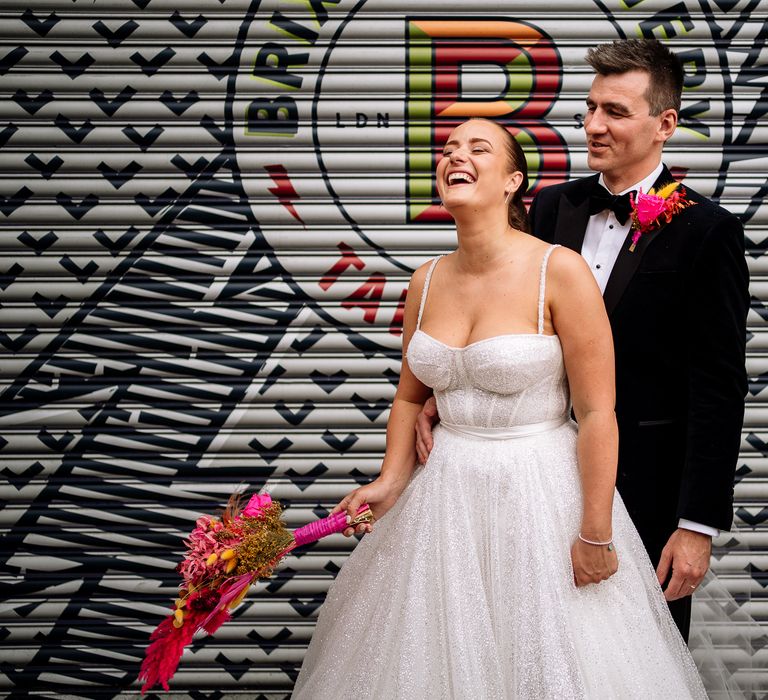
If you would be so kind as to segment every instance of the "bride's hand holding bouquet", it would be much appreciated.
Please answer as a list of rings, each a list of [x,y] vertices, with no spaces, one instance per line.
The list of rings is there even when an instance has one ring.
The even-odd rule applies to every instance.
[[[415,425],[417,416],[429,395],[423,387],[416,386],[418,382],[409,371],[404,371],[393,402],[387,426],[386,449],[379,476],[371,482],[348,493],[334,508],[331,513],[346,512],[349,520],[354,518],[358,508],[367,503],[376,521],[391,509],[410,481],[417,464],[416,439]],[[356,534],[363,534],[371,532],[373,523],[363,523],[345,529],[343,533],[346,537]],[[415,309],[410,308],[406,303],[406,335],[409,335],[409,329],[415,322]]]
[[[388,478],[382,474],[372,482],[356,489],[345,496],[332,510],[332,514],[343,511],[351,518],[363,504],[368,504],[374,516],[374,522],[379,519],[391,509],[405,488],[408,482],[408,478]],[[342,532],[346,537],[355,534],[365,534],[371,532],[373,523],[362,523],[354,527],[348,527]]]

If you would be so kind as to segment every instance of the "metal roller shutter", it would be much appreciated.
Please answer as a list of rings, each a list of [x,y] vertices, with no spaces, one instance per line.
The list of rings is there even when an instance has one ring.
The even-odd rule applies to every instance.
[[[227,0],[43,0],[0,7],[0,242],[2,546],[1,695],[112,699],[130,695],[148,634],[175,596],[181,539],[199,512],[211,512],[238,484],[269,485],[294,526],[323,514],[344,493],[376,472],[399,365],[400,320],[407,278],[416,265],[454,244],[450,225],[430,203],[434,111],[478,102],[516,123],[538,186],[587,172],[581,120],[591,74],[582,60],[586,47],[622,36],[656,35],[685,56],[687,75],[682,127],[668,148],[665,161],[696,188],[745,218],[753,284],[748,363],[751,380],[736,494],[738,531],[720,538],[712,568],[744,610],[768,625],[768,409],[764,403],[768,362],[766,156],[766,6],[756,0],[511,1],[337,0],[298,2]],[[336,536],[290,559],[274,580],[257,588],[234,622],[195,644],[175,678],[173,698],[288,697],[326,589],[355,542]],[[747,669],[767,691],[766,645],[758,639],[751,659],[731,643],[735,628],[714,631],[728,664]]]

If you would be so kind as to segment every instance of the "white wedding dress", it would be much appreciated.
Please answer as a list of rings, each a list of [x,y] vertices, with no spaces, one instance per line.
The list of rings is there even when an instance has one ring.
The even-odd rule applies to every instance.
[[[618,495],[614,496],[613,533],[619,560],[619,572],[601,584],[575,587],[569,552],[579,530],[582,499],[576,452],[577,426],[569,419],[570,403],[559,337],[543,334],[544,285],[549,248],[541,266],[538,334],[502,334],[457,349],[438,341],[419,329],[434,262],[425,281],[417,329],[408,348],[407,360],[416,377],[434,390],[441,420],[434,433],[434,447],[425,466],[420,467],[395,505],[357,546],[330,589],[294,690],[293,700],[387,699],[562,700],[573,698],[639,700],[706,698],[696,667],[668,611],[651,563]]]

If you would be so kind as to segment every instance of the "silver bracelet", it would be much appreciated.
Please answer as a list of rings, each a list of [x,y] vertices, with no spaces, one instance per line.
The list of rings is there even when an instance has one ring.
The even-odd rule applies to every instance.
[[[578,533],[578,538],[583,542],[591,545],[598,546],[607,546],[609,551],[613,551],[613,541],[612,539],[603,542],[599,541],[595,541],[584,538],[581,533]]]

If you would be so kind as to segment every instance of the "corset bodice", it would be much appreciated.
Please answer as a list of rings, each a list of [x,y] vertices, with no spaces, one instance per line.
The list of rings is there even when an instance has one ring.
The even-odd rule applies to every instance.
[[[445,344],[418,329],[411,340],[407,353],[408,364],[415,376],[434,391],[441,420],[452,424],[493,428],[504,428],[550,420],[566,415],[570,405],[561,347],[557,336],[538,334],[515,334],[494,336],[459,349]]]

